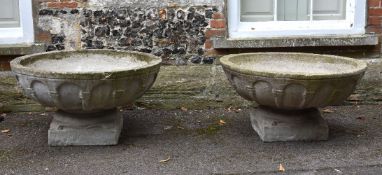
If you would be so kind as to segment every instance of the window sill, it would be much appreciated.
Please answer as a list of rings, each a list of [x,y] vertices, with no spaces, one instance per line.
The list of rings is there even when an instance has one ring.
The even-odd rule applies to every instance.
[[[223,38],[221,37],[212,39],[213,43],[213,48],[217,49],[240,48],[271,48],[294,47],[306,47],[329,46],[370,46],[378,44],[378,38],[376,34],[365,34],[361,35],[356,35],[334,36],[325,36],[303,37],[298,37],[276,38],[270,38],[248,39],[239,39],[239,40]]]
[[[46,47],[45,44],[36,43],[34,44],[20,44],[0,45],[0,55],[24,55],[36,53],[44,52],[46,51]]]

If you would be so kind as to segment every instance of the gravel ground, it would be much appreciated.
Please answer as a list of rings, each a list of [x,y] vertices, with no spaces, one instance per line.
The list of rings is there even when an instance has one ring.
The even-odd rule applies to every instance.
[[[382,174],[382,105],[366,105],[364,106],[350,106],[328,107],[323,114],[330,127],[330,137],[328,141],[314,142],[289,142],[263,143],[251,127],[247,109],[240,110],[234,109],[184,110],[152,110],[138,109],[122,111],[124,115],[124,126],[119,145],[113,146],[48,147],[47,142],[47,132],[52,113],[14,113],[6,114],[4,121],[0,122],[0,174],[87,174],[91,175],[100,174],[154,174],[278,174],[280,163],[285,169],[285,174]]]

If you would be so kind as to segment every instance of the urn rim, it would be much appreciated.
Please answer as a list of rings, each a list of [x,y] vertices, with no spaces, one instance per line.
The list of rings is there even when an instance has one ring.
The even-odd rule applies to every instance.
[[[331,55],[319,54],[306,53],[286,52],[260,52],[256,53],[252,53],[232,54],[224,56],[220,58],[220,62],[224,69],[228,69],[240,73],[250,75],[260,76],[274,78],[280,78],[303,79],[328,79],[335,78],[352,76],[361,74],[365,72],[367,68],[367,63],[364,61],[351,58],[347,57]],[[317,59],[325,61],[328,63],[335,61],[339,61],[346,64],[350,64],[354,65],[354,68],[344,70],[340,72],[332,73],[334,72],[324,73],[304,73],[288,72],[266,71],[258,71],[254,69],[249,68],[240,66],[237,62],[244,58],[249,59],[258,59],[262,57],[269,57],[272,56],[284,56],[292,58],[297,58],[301,60],[306,59]]]
[[[118,50],[98,49],[92,49],[90,50],[62,51],[56,51],[40,53],[32,54],[19,57],[15,59],[10,62],[11,68],[12,71],[17,74],[30,75],[36,77],[44,78],[61,79],[75,79],[94,80],[103,79],[101,80],[110,79],[117,79],[135,75],[149,73],[147,74],[158,72],[162,59],[158,57],[151,54],[134,51],[122,51]],[[134,68],[128,68],[124,70],[113,70],[101,72],[95,72],[91,71],[83,72],[60,72],[48,71],[41,69],[30,67],[27,65],[31,62],[41,59],[62,59],[66,56],[75,55],[77,54],[91,54],[112,55],[110,56],[116,55],[122,57],[125,55],[135,57],[140,60],[147,62],[145,65]]]

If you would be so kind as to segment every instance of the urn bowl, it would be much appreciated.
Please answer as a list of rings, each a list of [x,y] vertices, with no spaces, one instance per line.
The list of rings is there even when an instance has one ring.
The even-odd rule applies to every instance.
[[[83,113],[89,113],[106,110],[131,103],[136,99],[143,95],[145,91],[151,87],[157,76],[160,66],[161,59],[155,56],[148,54],[136,52],[104,50],[84,50],[82,51],[62,51],[36,54],[19,57],[11,62],[11,68],[23,90],[25,95],[33,99],[46,106],[56,107],[66,112]]]
[[[345,57],[303,53],[287,53],[270,52],[266,53],[250,53],[229,55],[222,57],[220,61],[229,80],[240,96],[250,101],[255,101],[257,104],[282,109],[295,110],[319,107],[342,103],[353,91],[357,83],[363,75],[367,67],[366,62]]]

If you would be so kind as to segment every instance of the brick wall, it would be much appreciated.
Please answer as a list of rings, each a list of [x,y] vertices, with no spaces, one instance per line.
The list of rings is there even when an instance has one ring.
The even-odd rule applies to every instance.
[[[226,36],[227,33],[226,22],[224,14],[221,12],[216,12],[212,15],[212,19],[210,22],[210,28],[206,30],[206,34],[205,32],[206,37],[206,41],[204,45],[205,51],[206,49],[206,54],[213,56],[214,56],[218,55],[213,48],[212,41],[213,37],[221,37]]]
[[[38,13],[36,39],[38,41],[47,43],[48,47],[47,51],[58,50],[93,49],[107,49],[132,50],[150,53],[162,57],[165,64],[212,64],[215,58],[207,55],[204,50],[205,32],[209,25],[213,13],[220,10],[216,6],[200,5],[196,6],[192,5],[163,5],[166,1],[161,1],[162,5],[154,6],[135,6],[131,5],[109,6],[91,6],[85,1],[49,1],[43,0],[38,5]],[[130,1],[124,1],[125,4]]]
[[[380,0],[368,0],[368,20],[367,31],[371,32],[380,33],[381,33],[381,27],[382,5],[382,1]]]
[[[5,71],[10,70],[10,67],[9,62],[16,57],[14,56],[4,56],[0,55],[0,71]]]
[[[382,25],[382,21],[381,23],[382,17],[382,0],[368,0],[368,13],[367,22],[366,31],[372,33],[376,33],[379,37],[381,43]],[[377,45],[379,46],[374,47],[373,52],[377,52],[380,53],[381,51],[381,44]]]
[[[211,5],[217,0],[198,0],[199,4],[178,4],[184,1],[171,0],[157,1],[151,3],[147,0],[136,1],[126,0],[122,1],[112,0],[99,1],[95,0],[37,0],[36,7],[37,11],[35,20],[36,24],[36,41],[48,43],[48,50],[67,50],[101,48],[128,50],[136,50],[151,53],[160,56],[169,64],[195,64],[212,63],[214,59],[225,54],[234,53],[268,51],[288,51],[333,54],[357,57],[379,57],[381,50],[381,46],[329,47],[272,48],[254,49],[235,49],[217,50],[212,47],[212,38],[225,36],[227,32],[223,0],[216,6]],[[379,35],[382,33],[381,26],[382,5],[380,0],[368,0],[368,22],[366,28],[367,32],[373,32]],[[144,31],[133,28],[135,18],[144,18],[139,27],[148,29]],[[114,13],[119,13],[120,10],[133,11],[124,18],[113,17]],[[127,18],[132,21],[122,28],[119,23]],[[193,29],[186,29],[185,25],[196,23]],[[184,13],[185,17],[177,18],[177,12]],[[188,14],[197,15],[190,18],[186,17]],[[149,27],[162,28],[158,31]],[[101,6],[108,3],[114,5]],[[94,6],[88,4],[99,4]],[[133,17],[128,15],[138,15]],[[176,30],[180,26],[181,30]],[[131,29],[130,33],[126,32]]]
[[[274,48],[252,49],[243,49],[217,50],[213,48],[212,41],[212,37],[221,37],[227,35],[226,21],[225,14],[221,13],[215,13],[212,20],[210,22],[210,29],[207,29],[206,34],[207,39],[205,43],[206,54],[213,56],[221,56],[227,54],[234,53],[267,51],[304,52],[318,53],[329,54],[344,55],[345,56],[365,58],[366,57],[380,57],[381,51],[381,43],[376,46],[371,46],[337,47],[334,50],[333,47],[318,47],[310,48],[306,47],[294,48]],[[378,35],[381,42],[382,26],[382,0],[367,0],[368,12],[367,16],[367,20],[366,33],[374,33]]]

